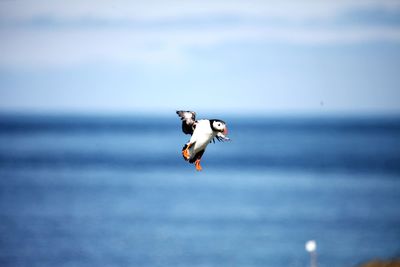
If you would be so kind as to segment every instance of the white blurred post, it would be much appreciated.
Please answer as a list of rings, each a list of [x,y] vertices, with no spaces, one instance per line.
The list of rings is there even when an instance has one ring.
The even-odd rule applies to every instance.
[[[310,266],[313,267],[317,267],[317,255],[316,250],[317,246],[316,245],[316,241],[314,240],[310,240],[306,242],[305,246],[306,252],[307,250],[310,254]]]

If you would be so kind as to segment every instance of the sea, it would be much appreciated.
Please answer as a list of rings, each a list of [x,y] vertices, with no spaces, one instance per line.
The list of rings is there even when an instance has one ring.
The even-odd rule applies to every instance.
[[[310,266],[311,257],[315,256],[319,267],[354,267],[373,259],[392,259],[400,257],[400,116],[271,116],[267,117],[219,116],[228,123],[230,141],[210,143],[202,159],[203,172],[196,171],[194,166],[184,161],[180,151],[190,137],[182,133],[180,119],[173,112],[168,116],[134,115],[86,115],[0,114],[0,266],[43,267],[129,266],[142,267],[300,267]],[[316,252],[306,252],[305,245],[308,240],[316,240]]]

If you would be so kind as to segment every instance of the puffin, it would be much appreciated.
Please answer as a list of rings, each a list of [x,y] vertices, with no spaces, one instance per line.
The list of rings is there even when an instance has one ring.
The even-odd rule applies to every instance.
[[[200,162],[203,155],[208,144],[215,141],[216,138],[219,142],[230,141],[230,139],[226,136],[228,132],[227,124],[223,121],[218,119],[206,119],[196,120],[196,113],[193,111],[187,111],[179,110],[175,112],[181,118],[182,122],[182,130],[184,134],[190,134],[191,136],[190,140],[184,145],[182,149],[182,153],[184,160],[192,164],[195,163],[195,167],[197,171],[201,171],[202,169]]]

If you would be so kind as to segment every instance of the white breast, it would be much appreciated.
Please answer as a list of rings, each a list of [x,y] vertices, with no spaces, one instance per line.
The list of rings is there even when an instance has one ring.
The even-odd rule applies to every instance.
[[[190,143],[196,142],[194,146],[192,146],[190,150],[190,154],[194,156],[197,153],[202,150],[206,148],[206,147],[215,136],[215,133],[212,131],[209,120],[199,120],[196,125],[196,128],[190,140]]]

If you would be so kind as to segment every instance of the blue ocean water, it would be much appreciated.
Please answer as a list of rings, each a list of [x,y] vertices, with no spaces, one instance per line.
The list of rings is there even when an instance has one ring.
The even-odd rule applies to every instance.
[[[231,142],[210,144],[202,160],[203,172],[198,172],[181,157],[181,148],[189,138],[181,133],[179,120],[173,113],[170,117],[90,116],[58,116],[0,115],[0,266],[175,266],[272,266],[309,266],[310,257],[304,248],[305,241],[316,239],[319,266],[354,266],[369,259],[400,257],[400,118],[393,117],[265,118],[224,118],[229,124]]]

